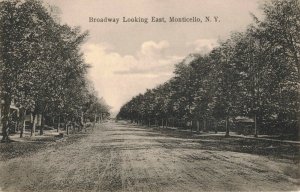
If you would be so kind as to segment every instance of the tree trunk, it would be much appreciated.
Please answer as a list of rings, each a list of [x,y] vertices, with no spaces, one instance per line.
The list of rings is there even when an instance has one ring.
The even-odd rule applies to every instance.
[[[217,129],[216,122],[215,121],[217,120],[214,120],[213,123],[215,134],[217,134],[218,130]]]
[[[53,115],[51,118],[51,126],[54,126],[56,129],[55,117]]]
[[[255,128],[254,133],[254,137],[258,137],[257,126],[257,116],[255,113],[254,118],[254,130]]]
[[[204,117],[203,122],[203,131],[206,132],[207,132],[206,125],[206,119]]]
[[[22,127],[20,131],[20,138],[22,138],[25,131],[25,127],[26,125],[25,121],[26,115],[26,110],[24,110],[22,114]]]
[[[18,118],[17,122],[16,120],[15,129],[15,133],[17,133],[19,131],[20,119]]]
[[[201,132],[200,131],[200,125],[198,119],[197,121],[197,133]]]
[[[84,115],[82,111],[81,113],[80,122],[81,130],[85,129],[84,122]]]
[[[41,116],[41,122],[40,131],[40,135],[43,135],[44,126],[45,124],[44,113],[42,113]]]
[[[57,131],[58,133],[61,125],[61,119],[59,115],[58,117],[57,127]]]
[[[229,137],[230,136],[229,133],[229,117],[226,117],[226,132],[225,137]]]
[[[4,142],[8,142],[10,140],[9,137],[9,121],[10,105],[10,101],[5,101],[4,106],[3,104],[3,109],[2,126],[2,140],[0,141]]]
[[[66,134],[69,135],[69,122],[66,122],[65,126],[66,128]]]
[[[97,117],[95,113],[94,118],[93,126],[94,128],[97,120]]]
[[[36,115],[34,112],[33,116],[33,120],[31,128],[31,137],[35,137],[36,123]]]

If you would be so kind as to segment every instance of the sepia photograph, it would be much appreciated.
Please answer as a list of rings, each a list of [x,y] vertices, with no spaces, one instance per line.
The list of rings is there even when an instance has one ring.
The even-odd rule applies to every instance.
[[[169,192],[274,191],[300,191],[300,0],[295,0],[0,0],[0,192]]]

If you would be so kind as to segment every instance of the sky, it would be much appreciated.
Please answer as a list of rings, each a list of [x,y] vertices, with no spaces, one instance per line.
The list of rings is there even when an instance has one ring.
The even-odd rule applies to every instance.
[[[261,12],[258,8],[262,1],[254,0],[44,0],[46,4],[55,5],[59,8],[61,24],[67,24],[71,26],[80,26],[82,31],[89,31],[89,36],[82,46],[82,50],[86,62],[92,66],[88,73],[88,77],[93,83],[100,97],[103,97],[112,108],[112,112],[118,112],[119,108],[134,96],[158,85],[170,79],[173,75],[174,66],[191,53],[208,53],[213,47],[218,46],[219,40],[223,40],[229,37],[232,31],[244,31],[252,21],[251,13],[260,16]],[[141,17],[139,18],[165,17],[166,23],[120,22],[118,24],[105,22],[89,22],[90,17],[97,18],[126,18]],[[218,16],[218,22],[200,23],[168,23],[169,17],[194,17],[203,18],[207,16],[212,17]]]

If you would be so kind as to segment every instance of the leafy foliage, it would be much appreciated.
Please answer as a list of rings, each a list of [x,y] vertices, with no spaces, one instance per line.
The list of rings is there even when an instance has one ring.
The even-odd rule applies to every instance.
[[[80,51],[80,46],[88,35],[87,31],[82,33],[79,27],[72,28],[66,25],[59,24],[49,8],[43,5],[42,1],[34,0],[29,0],[23,1],[15,0],[11,1],[5,0],[0,3],[0,51],[1,55],[0,59],[1,67],[1,97],[3,101],[3,140],[8,140],[8,135],[7,131],[9,118],[9,107],[12,102],[16,103],[19,108],[25,111],[31,111],[34,115],[41,114],[44,116],[56,117],[61,116],[65,121],[72,120],[76,120],[88,111],[93,111],[88,107],[95,107],[102,108],[101,112],[108,113],[109,107],[99,100],[95,99],[98,95],[90,89],[91,85],[86,78],[87,70],[89,66],[86,64]]]
[[[265,17],[262,22],[253,15],[254,21],[245,32],[233,32],[230,38],[222,42],[207,55],[191,55],[176,66],[173,78],[164,84],[135,97],[121,108],[118,118],[146,120],[154,118],[159,119],[177,119],[185,122],[196,120],[205,122],[210,119],[221,123],[225,120],[227,125],[231,122],[235,122],[237,117],[243,116],[251,119],[258,124],[261,132],[272,133],[284,133],[285,129],[291,132],[299,129],[300,114],[299,103],[300,77],[299,69],[300,43],[300,4],[298,0],[273,0],[264,4],[262,8]],[[229,134],[229,128],[226,133]]]

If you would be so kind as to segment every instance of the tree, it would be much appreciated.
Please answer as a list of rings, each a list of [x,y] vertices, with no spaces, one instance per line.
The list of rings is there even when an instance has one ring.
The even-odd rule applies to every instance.
[[[300,126],[299,112],[300,76],[300,64],[299,60],[300,54],[300,2],[296,0],[285,0],[281,1],[277,0],[273,0],[264,4],[263,9],[266,18],[262,21],[257,20],[257,27],[260,33],[259,40],[267,42],[269,49],[270,56],[272,56],[269,61],[273,68],[277,78],[273,85],[276,91],[276,94],[273,98],[278,100],[273,101],[274,105],[276,102],[277,107],[273,106],[277,113],[277,119],[281,126],[283,126],[284,122],[290,122],[298,118],[298,129]]]

